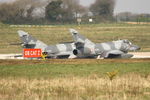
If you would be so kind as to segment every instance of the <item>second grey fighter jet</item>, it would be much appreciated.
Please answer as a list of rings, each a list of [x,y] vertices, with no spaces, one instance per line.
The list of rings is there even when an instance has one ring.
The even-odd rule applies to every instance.
[[[80,34],[75,30],[74,29],[70,29],[70,31],[73,37],[74,41],[74,42],[76,49],[73,50],[73,54],[80,58],[87,58],[85,57],[96,58],[98,57],[103,58],[130,58],[134,55],[130,54],[126,54],[129,52],[127,51],[132,51],[139,50],[140,48],[139,46],[133,45],[130,41],[126,40],[121,40],[109,42],[101,43],[94,43]]]

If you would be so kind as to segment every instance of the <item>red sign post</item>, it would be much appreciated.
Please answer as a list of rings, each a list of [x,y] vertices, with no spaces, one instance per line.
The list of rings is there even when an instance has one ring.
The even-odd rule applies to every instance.
[[[41,57],[42,55],[42,50],[40,49],[24,49],[24,53],[23,51],[24,55],[24,57],[29,58],[35,58],[33,57],[37,58],[35,57]]]

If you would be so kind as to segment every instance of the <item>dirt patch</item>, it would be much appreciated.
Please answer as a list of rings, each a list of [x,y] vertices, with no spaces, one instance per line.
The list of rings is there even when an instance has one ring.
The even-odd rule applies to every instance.
[[[0,60],[0,65],[25,65],[40,64],[96,64],[111,63],[129,63],[144,62],[150,62],[150,58],[146,58],[144,59],[56,59],[40,60]]]

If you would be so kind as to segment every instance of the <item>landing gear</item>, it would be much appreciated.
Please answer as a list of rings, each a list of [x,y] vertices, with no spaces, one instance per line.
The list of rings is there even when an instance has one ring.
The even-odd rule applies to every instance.
[[[47,57],[48,55],[48,53],[47,52],[43,52],[41,56],[44,61]]]

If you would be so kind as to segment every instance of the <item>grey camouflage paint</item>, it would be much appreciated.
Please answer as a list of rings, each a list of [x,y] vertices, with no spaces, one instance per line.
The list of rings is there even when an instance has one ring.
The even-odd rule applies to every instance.
[[[68,58],[76,57],[83,58],[90,57],[94,58],[99,56],[103,58],[129,58],[133,56],[126,53],[130,50],[136,50],[141,49],[137,46],[132,44],[130,41],[126,40],[121,40],[109,42],[101,43],[94,43],[80,34],[75,30],[74,29],[70,29],[70,33],[71,33],[74,40],[74,42],[72,43],[65,43],[53,45],[49,45],[49,46],[44,43],[43,42],[36,39],[31,36],[27,33],[23,31],[18,31],[18,33],[22,41],[24,48],[41,48],[42,50],[42,52],[47,52],[49,57],[53,58],[57,58],[60,56],[66,56],[66,54]]]
[[[81,51],[79,47],[79,50],[77,47],[76,52],[82,53],[81,52],[83,53],[79,55],[76,53],[77,56],[82,57],[96,56],[97,57],[98,55],[103,58],[129,58],[133,56],[134,55],[127,54],[127,52],[131,50],[132,51],[138,50],[141,48],[137,46],[132,44],[130,41],[126,40],[121,40],[109,42],[101,43],[94,43],[88,39],[81,35],[75,30],[74,29],[70,29],[70,31],[74,39],[75,43],[81,43],[85,45],[81,48],[83,49]],[[83,48],[91,50],[91,53],[87,53],[89,54],[82,52],[84,51]]]
[[[47,52],[48,56],[51,56],[53,58],[57,58],[57,56],[61,56],[61,55],[63,56],[68,55],[68,56],[72,55],[73,48],[74,50],[75,48],[74,43],[67,43],[61,44],[51,45],[47,45],[41,41],[38,40],[34,38],[26,32],[22,31],[18,31],[19,36],[22,42],[22,46],[25,48],[38,48],[42,49],[42,52]]]

